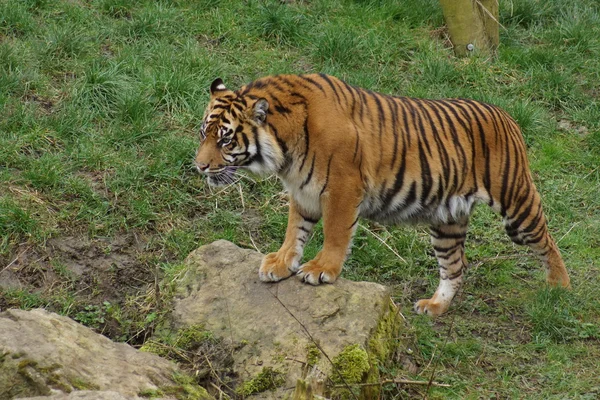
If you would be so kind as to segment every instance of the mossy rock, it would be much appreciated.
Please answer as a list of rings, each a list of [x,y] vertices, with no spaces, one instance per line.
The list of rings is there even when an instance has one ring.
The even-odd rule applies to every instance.
[[[245,397],[255,394],[271,390],[274,390],[285,383],[285,378],[283,373],[270,367],[265,367],[257,376],[250,380],[244,382],[236,388],[236,393]]]
[[[12,309],[0,314],[0,395],[0,399],[42,396],[63,393],[95,392],[102,393],[108,391],[126,397],[145,395],[149,397],[168,397],[182,400],[195,399],[211,399],[207,392],[173,363],[158,356],[141,352],[124,343],[115,343],[70,319],[44,310],[34,310],[28,311]],[[179,340],[188,344],[202,336],[197,330],[192,333],[186,330]]]
[[[342,371],[342,376],[347,374],[361,398],[377,398],[366,394],[378,391],[357,384],[378,381],[380,366],[385,365],[396,346],[401,324],[397,309],[391,300],[389,288],[371,282],[355,282],[340,278],[332,285],[304,285],[293,279],[278,282],[276,286],[263,283],[255,277],[264,256],[254,251],[240,248],[226,241],[218,241],[195,250],[187,259],[181,278],[175,281],[174,307],[169,319],[169,331],[176,336],[178,330],[186,327],[201,326],[234,348],[232,368],[236,375],[232,382],[240,394],[251,397],[281,399],[289,397],[298,381],[312,379],[320,392],[313,391],[313,395],[324,394],[338,388],[323,389],[331,379],[335,379],[331,360],[337,359],[337,369],[360,365],[359,371]],[[270,391],[278,379],[270,378],[268,388],[257,385],[268,371],[277,371],[286,381],[272,393]],[[257,386],[266,391],[257,394]]]

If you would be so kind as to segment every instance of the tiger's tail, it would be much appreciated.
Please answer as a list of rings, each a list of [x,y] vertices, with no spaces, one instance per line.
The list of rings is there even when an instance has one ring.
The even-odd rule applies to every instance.
[[[541,260],[546,268],[548,285],[570,288],[570,279],[557,246],[548,229],[547,221],[542,208],[540,195],[533,182],[529,179],[526,185],[522,186],[520,190],[511,202],[504,205],[504,223],[506,231],[513,242],[520,245],[528,245]]]

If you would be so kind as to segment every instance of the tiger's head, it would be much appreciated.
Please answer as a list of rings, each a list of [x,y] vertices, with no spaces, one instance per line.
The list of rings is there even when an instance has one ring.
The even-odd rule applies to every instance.
[[[283,152],[270,130],[267,118],[269,103],[266,99],[250,94],[242,95],[226,88],[221,79],[216,79],[210,86],[210,100],[203,117],[203,121],[200,131],[200,145],[195,156],[195,165],[199,172],[207,176],[209,185],[218,186],[234,183],[236,170],[241,167],[259,174],[268,174],[277,172],[283,162]]]

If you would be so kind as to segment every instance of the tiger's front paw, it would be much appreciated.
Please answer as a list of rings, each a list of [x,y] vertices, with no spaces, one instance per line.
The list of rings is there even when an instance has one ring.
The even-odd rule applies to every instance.
[[[447,304],[439,302],[434,302],[433,299],[421,299],[414,304],[414,309],[417,314],[425,314],[433,316],[438,316],[444,313],[449,307],[449,303]]]
[[[294,272],[292,263],[288,261],[286,256],[282,256],[280,252],[268,254],[264,257],[259,270],[259,279],[264,282],[276,282],[289,277]]]
[[[314,259],[302,265],[299,269],[297,273],[298,278],[303,282],[313,285],[318,285],[322,283],[334,283],[341,271],[341,265],[321,261],[321,260]]]

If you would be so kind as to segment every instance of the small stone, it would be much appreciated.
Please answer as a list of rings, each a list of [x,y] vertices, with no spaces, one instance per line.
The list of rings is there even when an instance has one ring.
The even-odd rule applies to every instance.
[[[558,127],[559,129],[564,131],[568,131],[572,129],[572,125],[570,121],[562,119],[558,122]]]

